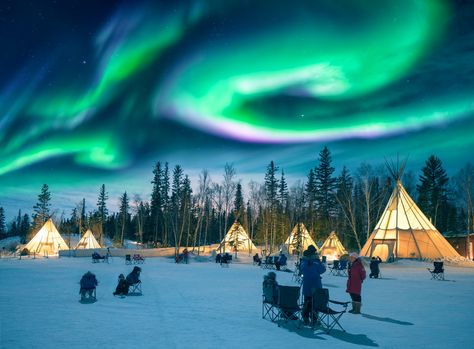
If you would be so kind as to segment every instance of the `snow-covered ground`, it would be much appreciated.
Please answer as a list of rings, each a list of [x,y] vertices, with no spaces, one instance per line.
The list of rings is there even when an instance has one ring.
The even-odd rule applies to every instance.
[[[227,348],[352,348],[369,347],[394,348],[473,348],[472,325],[474,321],[474,306],[472,302],[472,293],[474,289],[474,269],[446,266],[446,281],[432,281],[427,270],[429,263],[404,261],[382,266],[383,279],[364,281],[362,315],[344,314],[341,321],[347,333],[334,329],[329,335],[319,330],[313,331],[308,328],[297,329],[292,323],[281,327],[261,318],[261,289],[262,277],[267,271],[248,263],[236,263],[225,269],[214,263],[191,261],[189,265],[175,264],[170,258],[148,258],[142,266],[143,296],[120,299],[112,295],[119,273],[129,273],[133,266],[125,265],[123,258],[114,258],[110,264],[92,264],[89,258],[51,258],[47,259],[0,259],[0,348]],[[97,292],[98,302],[91,304],[79,304],[78,283],[83,273],[89,270],[96,274],[99,281]],[[332,299],[350,300],[345,291],[345,277],[332,276],[327,272],[323,277],[323,285],[328,288]],[[277,280],[280,284],[293,285],[291,273],[277,272]]]

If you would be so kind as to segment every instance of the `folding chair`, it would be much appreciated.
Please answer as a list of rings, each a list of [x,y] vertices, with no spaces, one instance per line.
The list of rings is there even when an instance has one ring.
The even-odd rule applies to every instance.
[[[141,285],[142,285],[141,281],[138,282],[134,284],[130,284],[129,287],[128,297],[129,296],[141,296],[142,294],[142,289]]]
[[[220,263],[221,267],[229,267],[230,261],[231,263],[232,256],[230,254],[226,253],[224,254],[223,254],[220,260]]]
[[[272,256],[266,256],[265,258],[265,262],[260,266],[264,269],[273,269],[274,265],[274,257]]]
[[[318,323],[327,334],[337,325],[341,330],[346,332],[339,322],[340,317],[347,311],[348,304],[351,302],[344,302],[334,301],[329,299],[329,292],[327,288],[323,288],[319,289],[315,289],[313,293],[313,297],[312,301],[313,307],[313,316],[310,318],[317,319],[316,325],[313,321],[312,326],[315,327]],[[329,307],[329,303],[335,304],[341,307],[341,310],[336,311]]]
[[[132,255],[128,254],[126,255],[125,256],[125,264],[128,265],[132,264],[131,256]]]
[[[274,297],[273,296],[269,298],[267,295],[263,294],[262,297],[262,319],[264,319],[268,317],[272,322],[276,321],[278,317],[278,309],[276,304],[276,300],[272,299]]]
[[[139,254],[134,254],[133,257],[133,263],[136,264],[143,264],[144,262],[144,257]]]
[[[444,262],[439,261],[435,261],[434,264],[434,269],[432,270],[428,268],[427,267],[428,270],[431,274],[431,279],[436,280],[444,280],[444,267],[443,269]]]
[[[337,275],[338,269],[339,271],[339,260],[333,260],[333,263],[331,268],[329,268],[330,272],[330,275]]]
[[[96,294],[96,287],[92,288],[94,289],[90,289],[82,288],[80,289],[80,293],[81,297],[80,302],[84,304],[89,303],[93,303],[97,301]]]
[[[300,323],[300,318],[301,308],[299,303],[300,295],[300,286],[284,286],[278,285],[278,298],[276,306],[278,311],[277,314],[277,319],[284,321],[285,323],[291,320],[298,320],[298,328]],[[278,324],[279,328],[281,324],[279,320]]]
[[[340,276],[348,276],[347,271],[348,265],[348,261],[346,260],[340,260],[339,263],[337,271],[337,275]]]

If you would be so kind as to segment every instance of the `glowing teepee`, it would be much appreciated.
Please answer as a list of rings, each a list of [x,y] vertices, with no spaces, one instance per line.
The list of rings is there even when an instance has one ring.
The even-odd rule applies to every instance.
[[[343,255],[348,253],[338,238],[335,232],[333,232],[335,231],[331,232],[326,240],[321,247],[319,252],[321,256],[326,256],[327,260],[337,260]]]
[[[244,252],[253,253],[257,252],[257,249],[247,234],[245,230],[240,223],[236,221],[230,228],[227,233],[223,240],[222,240],[218,249],[221,252]]]
[[[98,243],[90,229],[88,229],[76,246],[75,249],[88,249],[101,248],[100,244]]]
[[[297,223],[291,232],[288,238],[286,239],[285,244],[288,248],[288,254],[295,254],[299,255],[311,245],[315,246],[317,249],[317,246],[303,223]]]
[[[361,251],[361,255],[367,257],[378,256],[384,260],[391,258],[410,258],[419,259],[426,258],[430,259],[443,258],[456,258],[461,256],[456,251],[435,227],[414,202],[401,183],[400,179],[403,169],[396,172],[389,166],[390,171],[396,180],[396,185],[385,209],[373,232],[365,244]]]
[[[59,233],[53,222],[51,218],[50,218],[30,241],[25,247],[30,253],[34,253],[48,255],[57,254],[59,250],[68,250],[69,248],[64,240]]]

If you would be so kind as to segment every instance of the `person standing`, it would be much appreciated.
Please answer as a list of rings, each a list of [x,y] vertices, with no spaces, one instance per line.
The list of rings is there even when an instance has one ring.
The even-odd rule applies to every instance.
[[[355,314],[360,314],[361,306],[361,296],[362,284],[366,276],[366,272],[364,267],[357,253],[351,252],[349,256],[351,263],[351,267],[348,273],[347,287],[346,291],[350,294],[352,301],[352,309],[348,312]]]
[[[300,270],[303,277],[303,290],[304,302],[302,314],[305,325],[309,323],[309,317],[312,312],[312,299],[314,290],[322,288],[321,274],[323,274],[326,270],[325,265],[320,262],[319,257],[315,252],[314,253],[315,249],[313,245],[314,250],[309,248],[304,252],[305,259],[304,257],[301,263]]]
[[[382,261],[380,257],[376,256],[375,256],[371,258],[370,265],[369,265],[371,272],[369,275],[370,278],[378,278],[380,273],[380,270],[379,265]]]

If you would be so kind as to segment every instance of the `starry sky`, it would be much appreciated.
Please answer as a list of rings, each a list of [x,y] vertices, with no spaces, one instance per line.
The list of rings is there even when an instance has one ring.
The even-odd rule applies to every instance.
[[[106,1],[5,1],[0,2],[0,203],[11,217],[20,209],[30,213],[43,183],[50,185],[55,210],[66,210],[66,215],[84,196],[90,210],[94,209],[100,185],[106,183],[112,208],[124,191],[148,201],[153,164],[157,161],[179,164],[194,179],[203,168],[210,170],[212,180],[221,181],[225,162],[232,163],[244,184],[251,179],[262,181],[266,165],[273,159],[294,180],[304,180],[309,169],[315,166],[319,151],[327,144],[338,171],[344,165],[354,169],[363,161],[377,165],[398,154],[409,159],[408,167],[417,172],[431,153],[440,157],[446,169],[453,174],[467,162],[473,161],[474,135],[474,2],[457,0],[324,0],[276,1],[254,0]]]

